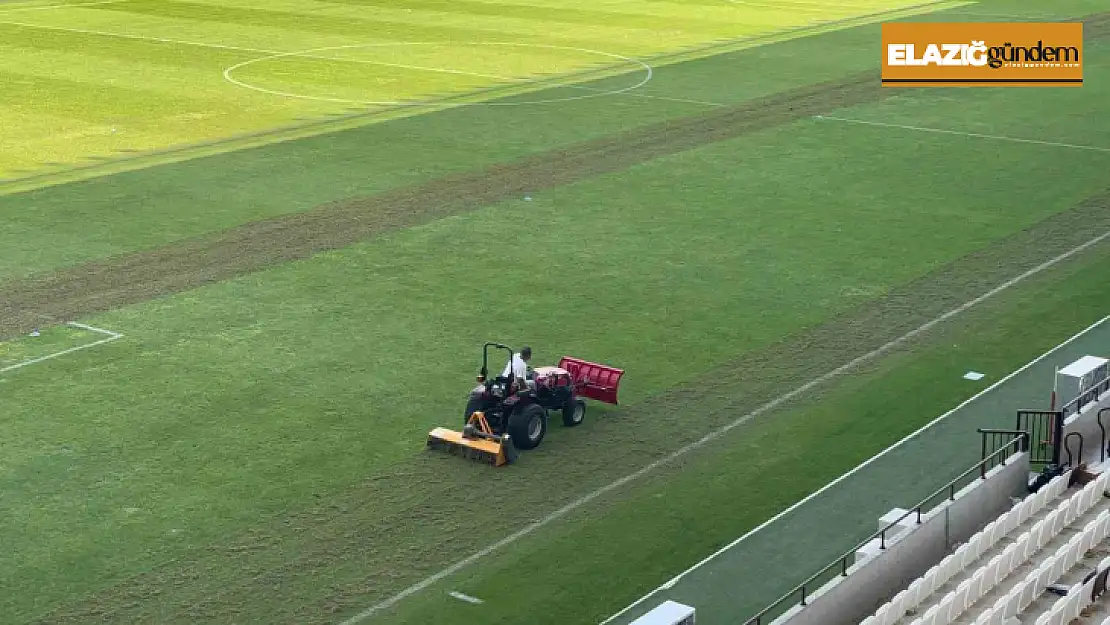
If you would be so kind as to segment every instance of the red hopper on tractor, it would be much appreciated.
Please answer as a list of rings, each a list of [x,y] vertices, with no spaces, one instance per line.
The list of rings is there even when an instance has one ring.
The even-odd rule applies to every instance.
[[[514,350],[500,343],[486,343],[483,347],[483,359],[477,386],[471,391],[464,413],[464,424],[461,432],[445,428],[436,428],[429,433],[427,447],[444,449],[479,459],[496,466],[512,463],[520,450],[534,449],[541,443],[546,433],[549,414],[553,411],[561,415],[564,426],[573,427],[582,423],[586,414],[586,398],[618,406],[618,389],[624,370],[571,357],[563,357],[557,366],[538,367],[530,372],[523,386],[517,380],[499,375],[491,379],[488,375],[488,356],[490,347],[507,351],[511,360]]]

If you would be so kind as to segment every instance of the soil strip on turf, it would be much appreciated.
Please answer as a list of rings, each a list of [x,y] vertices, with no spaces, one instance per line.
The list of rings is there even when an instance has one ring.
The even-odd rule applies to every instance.
[[[232,278],[363,241],[379,235],[477,209],[530,192],[565,185],[669,155],[850,106],[875,101],[887,96],[874,73],[869,72],[846,79],[797,89],[698,115],[656,124],[477,171],[442,178],[368,197],[347,199],[302,212],[253,223],[154,249],[79,265],[44,275],[31,276],[0,286],[0,340],[15,337],[42,323],[42,318],[75,319]]]

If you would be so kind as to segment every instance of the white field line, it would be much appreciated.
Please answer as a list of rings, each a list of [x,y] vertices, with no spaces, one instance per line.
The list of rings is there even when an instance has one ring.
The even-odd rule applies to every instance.
[[[120,339],[123,335],[112,331],[76,323],[70,323],[69,325],[108,336],[106,338],[43,356],[0,368],[0,374],[20,369],[28,366],[101,345]]]
[[[265,49],[149,36],[74,28],[42,25],[8,20],[1,20],[0,24],[10,25],[28,28],[125,39],[158,43],[257,53],[263,55],[279,55],[283,57],[293,57],[340,62],[345,62],[430,72],[451,74],[508,81],[521,81],[522,79],[446,68],[432,67],[369,60],[317,55],[309,53],[287,52]]]
[[[123,336],[122,334],[114,332],[113,331],[95,327],[84,324],[73,322],[71,322],[67,325],[96,333],[107,335],[115,338],[119,338]]]
[[[159,43],[238,51],[285,57],[305,58],[328,61],[356,63],[403,69],[460,75],[526,84],[537,81],[531,79],[511,77],[443,68],[412,65],[360,59],[355,59],[322,55],[305,52],[286,52],[257,48],[138,35],[83,29],[41,25],[7,20],[0,23],[22,27],[127,39]],[[716,107],[726,106],[725,104],[693,99],[638,93],[627,91],[621,94],[635,97]],[[579,85],[554,83],[551,87],[566,87],[601,93],[610,93],[612,91]]]
[[[462,593],[457,591],[452,591],[448,593],[451,597],[473,604],[482,604],[483,600]]]
[[[817,115],[814,119],[835,121],[854,124],[899,129],[904,130],[978,138],[1000,141],[1029,144],[1110,153],[1110,148],[1105,147],[1075,144],[994,135],[933,128],[862,120],[824,115]]]
[[[0,14],[27,11],[52,10],[61,9],[112,4],[129,1],[130,0],[100,0],[92,2],[65,4],[46,5],[30,6],[20,6],[0,9]]]
[[[685,576],[713,560],[800,507],[881,458],[885,455],[928,430],[977,399],[989,393],[1027,369],[1106,322],[1110,319],[1108,315],[1069,338],[960,404],[862,463],[789,507],[737,539],[692,566],[651,592],[607,619],[598,625],[606,625],[660,592],[671,588]]]
[[[579,498],[421,581],[343,621],[342,625],[354,625],[377,613],[459,571],[499,549],[515,542],[578,509],[590,502],[704,446],[734,429],[830,380],[845,374],[861,364],[868,362],[994,296],[1033,276],[1109,238],[1110,232],[1106,232],[1023,273],[891,341],[828,372],[760,406],[754,410],[626,476],[622,477]],[[944,415],[917,432],[899,442],[822,489],[775,517],[780,517],[891,450],[949,415]],[[749,533],[750,535],[767,525],[770,521]],[[688,571],[675,578],[671,583],[685,575]]]

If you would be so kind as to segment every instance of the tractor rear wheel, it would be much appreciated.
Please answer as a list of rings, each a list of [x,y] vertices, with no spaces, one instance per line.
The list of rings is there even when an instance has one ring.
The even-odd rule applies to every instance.
[[[545,436],[547,428],[547,414],[543,407],[537,404],[530,404],[521,409],[513,412],[509,417],[507,430],[517,448],[524,450],[533,449],[539,445]]]
[[[579,426],[584,420],[586,413],[586,404],[584,399],[573,397],[568,400],[562,411],[562,415],[564,426],[569,427]]]

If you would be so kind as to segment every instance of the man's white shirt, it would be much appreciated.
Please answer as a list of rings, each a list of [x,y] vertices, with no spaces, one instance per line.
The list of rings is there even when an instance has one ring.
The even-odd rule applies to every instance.
[[[502,373],[502,377],[511,377],[526,379],[527,377],[527,363],[521,358],[519,354],[514,353],[509,363],[507,363]]]

